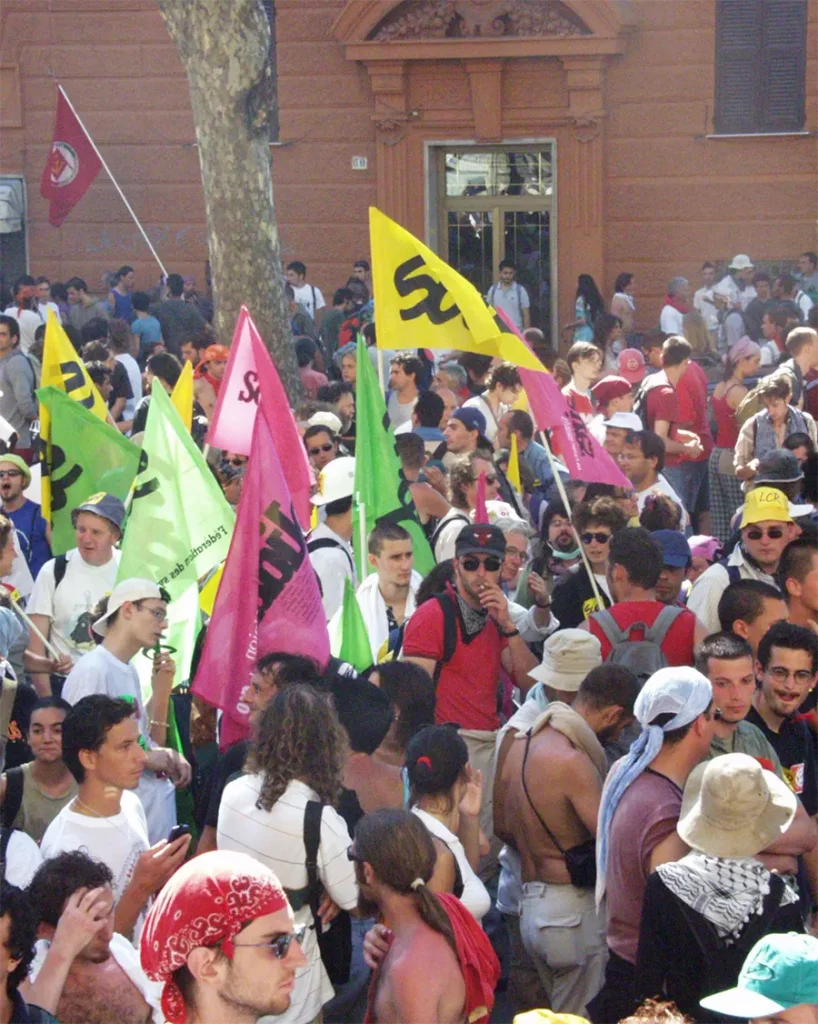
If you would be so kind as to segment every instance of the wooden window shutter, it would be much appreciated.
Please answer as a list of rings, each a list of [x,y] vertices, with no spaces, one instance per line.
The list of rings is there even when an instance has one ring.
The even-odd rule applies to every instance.
[[[805,117],[807,6],[806,0],[764,0],[763,48],[761,55],[760,97],[761,101],[759,130],[769,132],[799,131],[803,129]]]
[[[716,13],[716,49],[714,131],[721,134],[749,133],[757,131],[761,70],[759,59],[762,45],[764,4],[758,0],[717,0]]]

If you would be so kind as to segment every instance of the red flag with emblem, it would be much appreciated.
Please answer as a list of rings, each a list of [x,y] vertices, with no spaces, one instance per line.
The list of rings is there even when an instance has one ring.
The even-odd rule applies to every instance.
[[[49,221],[52,226],[59,227],[90,186],[101,169],[102,164],[89,138],[60,88],[58,86],[56,119],[53,139],[41,180],[40,195],[50,203]]]

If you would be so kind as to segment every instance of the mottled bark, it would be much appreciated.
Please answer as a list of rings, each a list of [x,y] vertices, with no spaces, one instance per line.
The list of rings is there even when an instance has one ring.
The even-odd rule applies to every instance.
[[[281,265],[271,177],[271,132],[278,123],[273,51],[269,25],[260,0],[157,0],[160,12],[181,56],[188,78],[204,189],[215,312],[214,322],[220,342],[230,340],[241,304],[247,305],[270,351],[291,397],[299,392],[288,310],[280,276]]]

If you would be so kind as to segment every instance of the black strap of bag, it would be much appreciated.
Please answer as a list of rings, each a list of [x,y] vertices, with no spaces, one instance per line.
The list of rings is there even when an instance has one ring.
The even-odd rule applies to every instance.
[[[0,826],[10,830],[22,804],[24,781],[22,765],[6,770],[6,787],[4,801],[0,813]]]
[[[596,844],[594,839],[590,839],[567,850],[560,844],[556,837],[543,819],[531,798],[525,777],[525,770],[529,752],[532,734],[529,730],[527,736],[521,772],[521,778],[524,792],[531,807],[550,840],[563,856],[572,884],[578,888],[593,888],[596,883]]]
[[[310,907],[322,960],[333,985],[338,986],[349,981],[352,955],[351,922],[349,913],[341,910],[325,932],[318,911],[324,889],[319,878],[317,859],[320,842],[320,827],[323,805],[316,801],[308,801],[305,809],[304,836]]]

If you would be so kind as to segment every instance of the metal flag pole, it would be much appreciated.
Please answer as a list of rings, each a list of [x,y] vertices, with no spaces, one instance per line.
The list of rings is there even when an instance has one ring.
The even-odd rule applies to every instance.
[[[90,134],[78,114],[62,86],[58,84],[57,87],[86,136],[93,149],[140,232],[149,249],[160,268],[163,275],[167,276],[166,269],[135,213]]]

